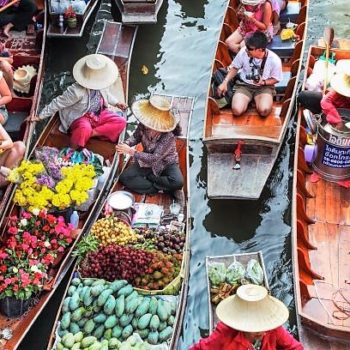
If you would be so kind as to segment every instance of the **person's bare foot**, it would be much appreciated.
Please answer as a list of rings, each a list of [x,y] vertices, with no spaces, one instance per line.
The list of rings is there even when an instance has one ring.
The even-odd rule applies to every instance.
[[[13,27],[14,25],[11,23],[6,24],[3,28],[3,33],[6,37],[10,38],[11,37],[10,32],[10,31]]]

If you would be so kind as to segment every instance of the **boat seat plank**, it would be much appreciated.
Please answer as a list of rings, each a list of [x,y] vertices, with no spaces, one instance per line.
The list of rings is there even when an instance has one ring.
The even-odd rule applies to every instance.
[[[272,42],[268,44],[268,49],[269,49],[276,53],[282,60],[288,58],[290,58],[293,54],[294,49],[295,45],[295,42],[291,40],[282,41],[279,35],[275,36],[274,35]]]
[[[287,8],[280,12],[280,21],[281,25],[283,25],[289,22],[295,23],[296,22],[300,11],[301,5],[299,1],[288,1]]]
[[[21,130],[23,123],[25,119],[28,115],[28,112],[22,111],[8,111],[9,113],[9,117],[7,122],[5,126],[6,131],[8,132],[14,142],[21,139]]]
[[[275,83],[276,95],[279,96],[283,96],[285,92],[289,81],[291,77],[291,72],[289,71],[283,71],[282,78],[282,80],[276,84]]]
[[[277,142],[279,138],[282,129],[281,126],[242,126],[238,125],[238,126],[234,125],[230,126],[231,125],[213,125],[212,130],[212,137],[235,138],[241,139],[248,138],[268,138],[273,140]]]
[[[234,170],[233,167],[235,163],[232,153],[212,153],[208,155],[208,177],[210,180],[208,183],[208,192],[211,197],[224,198],[223,195],[229,197],[252,199],[252,198],[256,199],[259,197],[273,165],[270,157],[254,154],[243,154],[240,162],[241,168],[240,170]]]

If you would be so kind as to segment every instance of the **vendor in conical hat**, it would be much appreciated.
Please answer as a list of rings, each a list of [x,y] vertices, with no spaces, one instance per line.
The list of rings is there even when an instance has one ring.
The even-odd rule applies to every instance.
[[[265,287],[250,284],[240,286],[237,290],[236,295],[231,296],[221,301],[216,310],[217,317],[220,321],[215,330],[208,338],[202,340],[191,348],[191,350],[276,350],[302,350],[303,346],[288,333],[282,326],[288,320],[289,312],[286,306],[279,300],[269,295]]]
[[[92,54],[79,59],[75,64],[73,68],[73,75],[76,81],[73,85],[69,86],[65,92],[51,101],[40,113],[38,120],[47,118],[59,112],[61,124],[59,130],[65,133],[70,133],[71,147],[76,148],[81,147],[85,147],[88,141],[92,137],[96,137],[106,139],[112,142],[117,142],[120,134],[126,125],[126,121],[122,116],[120,112],[116,112],[109,109],[109,105],[115,106],[124,111],[128,106],[123,102],[118,101],[113,89],[114,86],[120,79],[118,68],[114,62],[109,58],[100,54]]]
[[[176,136],[180,134],[180,128],[177,120],[171,109],[171,105],[166,98],[159,96],[153,96],[148,100],[144,98],[133,103],[132,108],[133,113],[140,122],[132,136],[125,143],[116,145],[117,152],[123,154],[128,154],[134,158],[135,162],[124,171],[120,177],[120,181],[129,189],[138,193],[145,194],[155,194],[160,190],[174,192],[182,188],[183,184],[183,177],[179,165],[178,154],[176,148]],[[141,143],[144,149],[140,152],[131,147]]]
[[[313,113],[318,114],[322,112],[326,115],[326,118],[329,123],[339,127],[343,127],[343,121],[337,110],[339,108],[350,109],[350,60],[345,60],[337,62],[336,71],[330,82],[331,88],[327,94],[323,96],[321,92],[311,91],[306,90],[301,92],[298,97],[298,101],[304,108],[309,110]]]

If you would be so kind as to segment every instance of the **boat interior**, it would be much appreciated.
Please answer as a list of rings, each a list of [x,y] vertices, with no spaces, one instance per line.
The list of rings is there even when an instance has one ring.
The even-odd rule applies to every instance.
[[[316,331],[323,337],[332,337],[346,341],[350,341],[350,318],[349,311],[350,289],[350,262],[349,258],[350,248],[350,190],[334,182],[327,181],[321,178],[317,182],[312,178],[313,171],[305,160],[304,153],[304,147],[307,142],[307,128],[301,111],[299,111],[297,141],[294,181],[294,205],[293,210],[294,234],[295,276],[297,304],[302,323]],[[324,49],[319,47],[310,47],[307,76],[311,75],[316,59],[324,53]],[[334,50],[336,60],[343,59],[350,59],[350,51],[340,50]],[[332,342],[334,346],[320,345],[322,349],[348,349]],[[311,344],[316,344],[314,336]]]
[[[273,39],[268,48],[280,56],[283,62],[283,80],[276,85],[276,95],[273,109],[271,114],[265,118],[260,117],[252,104],[245,114],[239,117],[233,116],[230,106],[220,110],[210,90],[209,94],[206,118],[206,127],[204,131],[204,137],[207,141],[219,139],[238,139],[253,140],[260,140],[275,143],[280,142],[283,134],[284,126],[290,105],[290,99],[295,91],[296,78],[300,65],[300,54],[302,51],[304,43],[304,38],[305,24],[307,12],[307,5],[306,1],[289,1],[286,9],[281,13],[280,20],[282,29],[289,21],[297,25],[295,32],[297,39],[293,40],[282,41],[278,33]],[[228,66],[233,60],[224,41],[238,26],[236,14],[239,1],[231,0],[226,12],[220,37],[218,44],[212,71],[213,72],[220,68]]]
[[[39,70],[44,60],[40,53],[44,50],[43,43],[43,38],[45,34],[45,29],[46,22],[44,12],[40,12],[36,18],[38,26],[33,32],[28,32],[24,31],[20,32],[12,31],[10,39],[1,34],[0,40],[5,43],[5,48],[10,51],[13,56],[13,67],[14,71],[23,66],[26,70],[28,66],[35,68],[36,74],[30,79],[30,87],[28,92],[20,92],[16,90],[13,91],[13,99],[7,106],[9,114],[9,118],[5,128],[13,140],[23,140],[25,131],[24,119],[31,114],[36,112],[31,108],[36,102],[41,83],[37,85],[38,78],[40,81],[43,67]]]

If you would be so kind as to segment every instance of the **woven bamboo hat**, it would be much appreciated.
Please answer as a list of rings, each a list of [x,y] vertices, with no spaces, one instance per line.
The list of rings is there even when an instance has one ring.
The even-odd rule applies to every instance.
[[[330,83],[332,88],[338,93],[344,96],[349,97],[350,97],[350,64],[349,60],[344,62],[339,67],[337,64],[337,70],[335,74],[331,79]]]
[[[119,75],[119,71],[117,65],[109,58],[103,55],[99,54],[90,54],[79,59],[75,64],[73,68],[73,75],[76,81],[82,86],[86,88],[91,89],[98,90],[106,88],[110,86],[118,79]]]
[[[133,113],[140,123],[153,130],[160,132],[169,132],[175,129],[178,121],[175,116],[171,110],[171,106],[168,100],[161,96],[151,96],[149,100],[145,99],[141,99],[133,103],[131,108],[132,108]]]
[[[279,300],[269,295],[267,289],[261,286],[250,284],[239,286],[236,294],[221,301],[216,310],[217,317],[225,324],[237,330],[245,332],[261,332],[274,329],[282,325],[287,321],[289,314],[287,307]]]

